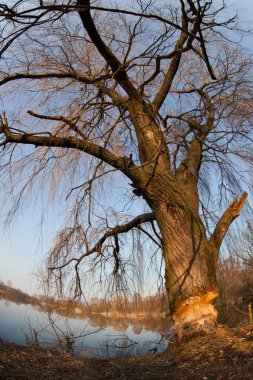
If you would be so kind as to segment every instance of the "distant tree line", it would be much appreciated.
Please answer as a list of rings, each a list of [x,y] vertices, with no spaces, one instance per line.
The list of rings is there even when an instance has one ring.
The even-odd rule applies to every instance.
[[[250,257],[246,260],[241,260],[237,258],[230,257],[221,261],[219,272],[219,278],[220,298],[218,303],[219,315],[219,323],[228,323],[231,327],[243,322],[247,323],[248,319],[248,307],[250,303],[253,305],[253,258]]]
[[[123,313],[133,313],[144,314],[144,315],[152,313],[153,314],[165,314],[168,310],[168,304],[167,297],[166,293],[163,291],[155,295],[143,296],[138,292],[134,292],[132,296],[128,298],[123,295],[117,295],[110,299],[92,298],[90,301],[89,308],[92,312],[97,313],[101,312],[122,314]]]
[[[165,314],[168,309],[168,304],[166,294],[165,292],[161,292],[155,295],[143,296],[139,292],[135,292],[130,296],[116,294],[115,296],[102,298],[96,297],[91,298],[88,303],[80,302],[76,302],[72,300],[68,300],[56,299],[50,296],[44,295],[38,297],[39,302],[44,310],[56,311],[62,314],[77,314],[81,315],[100,314],[117,315],[136,314],[145,316],[150,314],[157,315]]]
[[[12,287],[7,285],[2,281],[0,279],[0,299],[4,299],[19,304],[37,304],[38,302],[37,298],[35,297],[30,296],[19,289],[16,289]]]

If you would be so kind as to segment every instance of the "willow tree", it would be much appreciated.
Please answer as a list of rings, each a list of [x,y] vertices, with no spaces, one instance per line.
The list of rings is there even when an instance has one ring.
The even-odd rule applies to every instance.
[[[251,63],[236,45],[228,42],[234,36],[235,18],[227,19],[224,1],[178,0],[168,2],[160,0],[118,1],[20,1],[9,5],[1,3],[0,10],[2,28],[1,55],[1,90],[6,99],[1,121],[2,172],[17,198],[11,211],[16,209],[23,194],[30,190],[36,178],[41,177],[42,191],[47,192],[49,180],[72,200],[72,220],[60,231],[50,252],[48,263],[51,273],[58,274],[61,280],[71,267],[77,277],[77,288],[81,288],[82,276],[80,268],[93,258],[94,264],[114,262],[112,270],[114,276],[124,272],[124,244],[122,237],[137,229],[152,241],[157,243],[164,262],[166,287],[172,319],[179,336],[200,329],[210,331],[215,327],[217,315],[215,304],[218,294],[216,275],[221,244],[232,222],[239,215],[247,196],[240,188],[240,183],[247,185],[242,169],[244,162],[250,168],[252,85],[250,77]],[[127,178],[130,201],[145,203],[147,212],[123,216],[112,212],[110,207],[95,218],[93,204],[97,198],[96,182],[104,177],[104,190],[108,193],[113,177],[125,183],[119,173]],[[13,179],[15,167],[18,180]],[[110,222],[115,215],[114,225]]]

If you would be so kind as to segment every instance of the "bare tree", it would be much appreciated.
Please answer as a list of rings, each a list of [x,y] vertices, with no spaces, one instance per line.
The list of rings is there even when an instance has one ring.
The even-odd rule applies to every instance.
[[[247,188],[247,173],[243,172],[243,164],[250,172],[252,163],[252,135],[251,131],[252,101],[251,59],[245,56],[238,45],[228,42],[236,26],[236,17],[225,18],[225,1],[179,0],[167,2],[160,0],[144,0],[119,2],[82,0],[74,1],[24,1],[0,5],[0,15],[2,23],[1,62],[1,78],[2,94],[14,104],[1,118],[2,176],[11,185],[12,195],[16,195],[10,214],[14,213],[22,199],[39,177],[42,190],[64,194],[72,208],[71,216],[66,225],[59,233],[49,255],[48,266],[60,283],[72,268],[76,276],[76,291],[81,289],[83,263],[92,263],[94,268],[113,262],[112,274],[116,279],[127,278],[126,261],[123,256],[126,236],[136,231],[157,246],[155,255],[162,254],[165,270],[165,286],[176,331],[180,336],[199,329],[210,331],[215,327],[217,314],[214,303],[218,296],[216,273],[221,244],[233,220],[237,218],[247,198],[247,192],[242,194],[241,185]],[[102,194],[114,189],[112,180],[123,183],[121,206],[114,211],[106,205]],[[118,212],[126,198],[126,190],[129,195],[126,202],[133,202],[132,212]],[[114,200],[119,200],[117,188]],[[142,206],[145,212],[137,215]]]

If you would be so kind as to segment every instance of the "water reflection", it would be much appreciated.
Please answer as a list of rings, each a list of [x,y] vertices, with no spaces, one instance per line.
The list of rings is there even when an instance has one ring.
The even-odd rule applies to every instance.
[[[42,346],[72,352],[77,355],[90,356],[117,357],[115,356],[145,354],[155,352],[161,352],[165,350],[168,344],[164,334],[168,328],[168,321],[166,318],[160,319],[151,317],[147,319],[115,318],[97,314],[89,318],[68,318],[52,313],[41,312],[36,308],[29,305],[17,305],[9,301],[1,301],[0,302],[0,338],[9,341],[24,345],[27,344],[39,344]]]
[[[4,300],[4,305],[7,309],[10,305],[10,301],[8,300]]]

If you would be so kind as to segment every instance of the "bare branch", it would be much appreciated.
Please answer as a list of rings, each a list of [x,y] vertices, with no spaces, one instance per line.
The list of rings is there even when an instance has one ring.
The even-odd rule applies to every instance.
[[[96,144],[88,138],[80,139],[73,137],[42,136],[35,133],[34,134],[24,133],[12,133],[11,129],[7,125],[7,120],[5,116],[2,116],[1,121],[0,132],[6,136],[5,145],[10,143],[23,144],[38,146],[59,147],[80,150],[102,160],[117,169],[121,171],[133,181],[141,182],[140,180],[143,176],[139,170],[134,164],[131,158],[118,156],[106,149]],[[51,117],[45,117],[49,119]]]
[[[77,6],[81,5],[85,6],[86,9],[79,12],[82,22],[90,38],[100,53],[104,58],[113,71],[115,78],[121,85],[129,96],[136,98],[140,97],[138,90],[134,86],[128,77],[123,64],[122,64],[112,52],[109,47],[105,44],[97,30],[92,19],[90,12],[90,0],[77,0]]]
[[[124,233],[128,232],[134,228],[138,228],[142,224],[150,222],[155,220],[155,217],[153,213],[148,213],[146,214],[142,214],[136,217],[128,223],[122,225],[118,225],[104,233],[104,234],[94,246],[94,247],[89,250],[83,254],[78,258],[72,258],[68,261],[61,265],[57,266],[53,266],[48,269],[53,270],[58,270],[63,268],[67,266],[72,262],[76,262],[75,267],[77,267],[84,258],[96,253],[100,256],[103,248],[103,245],[108,238],[113,237],[116,239],[116,250],[113,251],[114,257],[119,250],[118,243],[118,235]]]
[[[94,84],[109,78],[112,76],[110,75],[103,75],[96,78],[97,77],[94,78],[78,74],[79,73],[73,72],[74,73],[69,72],[63,73],[65,72],[47,72],[43,73],[16,73],[12,75],[8,75],[8,74],[2,79],[0,79],[0,85],[4,85],[6,83],[18,80],[29,79],[36,79],[40,80],[49,78],[64,79],[72,79],[81,83],[90,84]]]

